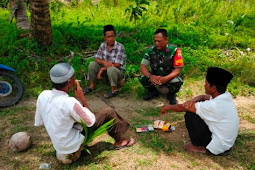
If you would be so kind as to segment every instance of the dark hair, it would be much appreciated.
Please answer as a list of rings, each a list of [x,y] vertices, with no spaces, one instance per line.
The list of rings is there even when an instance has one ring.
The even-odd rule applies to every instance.
[[[67,86],[68,82],[67,80],[66,82],[60,83],[56,84],[58,83],[53,83],[52,81],[52,87],[58,90],[59,90]]]
[[[105,25],[104,28],[104,34],[105,36],[105,32],[110,31],[114,31],[114,35],[115,34],[115,30],[113,25]]]
[[[216,85],[213,83],[211,83],[207,80],[210,85],[210,87],[215,86],[217,91],[221,94],[225,93],[227,86]]]
[[[154,35],[160,33],[164,36],[163,37],[167,38],[168,36],[167,35],[167,31],[164,29],[157,29],[154,34]]]

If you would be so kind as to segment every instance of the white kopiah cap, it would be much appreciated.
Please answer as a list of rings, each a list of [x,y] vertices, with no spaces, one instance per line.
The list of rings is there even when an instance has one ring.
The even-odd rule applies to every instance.
[[[70,64],[66,63],[59,63],[52,67],[52,69],[50,71],[50,77],[52,82],[58,84],[63,83],[67,81],[72,77],[74,73],[74,69],[73,68]]]

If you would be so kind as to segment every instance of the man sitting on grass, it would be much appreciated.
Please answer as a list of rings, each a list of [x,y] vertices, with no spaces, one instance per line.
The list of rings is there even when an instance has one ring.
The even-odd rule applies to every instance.
[[[35,126],[44,125],[50,137],[56,151],[57,159],[64,164],[70,164],[74,160],[68,159],[69,155],[77,152],[83,143],[84,137],[81,133],[83,129],[81,125],[75,123],[81,123],[81,120],[85,122],[87,126],[95,130],[105,123],[115,118],[113,127],[107,133],[116,140],[114,145],[115,149],[120,149],[124,147],[133,145],[136,141],[132,138],[126,138],[124,136],[128,129],[129,123],[126,121],[110,107],[101,109],[93,114],[90,109],[87,103],[81,87],[75,77],[73,67],[67,63],[61,63],[55,65],[50,72],[50,76],[53,86],[53,90],[44,90],[39,96],[37,102],[37,106],[35,118]],[[70,90],[74,91],[75,98],[68,95]]]
[[[126,63],[126,55],[125,50],[123,45],[115,40],[116,38],[115,30],[113,25],[108,25],[104,26],[104,39],[106,41],[102,43],[99,48],[95,56],[95,61],[90,62],[88,70],[88,77],[90,81],[90,85],[84,89],[84,93],[86,94],[92,92],[96,87],[96,81],[102,78],[101,77],[102,72],[106,70],[107,76],[111,86],[111,89],[107,94],[103,95],[107,98],[110,98],[116,96],[118,92],[117,85],[124,81],[124,74]]]
[[[169,109],[170,111],[181,112],[186,111],[185,118],[185,123],[192,143],[187,144],[185,148],[189,151],[194,152],[206,153],[206,151],[215,155],[228,155],[231,151],[238,134],[239,122],[237,111],[234,104],[231,94],[227,92],[225,92],[228,84],[234,76],[231,73],[223,69],[215,67],[208,67],[207,74],[205,84],[205,93],[208,95],[201,95],[194,98],[182,104],[174,105],[166,105],[162,106],[161,110],[161,114],[165,114]]]

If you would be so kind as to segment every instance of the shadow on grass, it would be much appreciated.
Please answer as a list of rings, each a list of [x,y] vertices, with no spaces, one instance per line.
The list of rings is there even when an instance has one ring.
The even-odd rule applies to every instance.
[[[184,148],[184,144],[188,142],[185,141],[190,141],[184,122],[183,113],[171,113],[166,117],[159,116],[159,109],[151,108],[145,108],[143,109],[137,110],[139,116],[132,119],[131,129],[135,129],[135,125],[140,124],[144,125],[153,123],[153,120],[157,120],[159,119],[167,121],[171,123],[176,122],[176,130],[170,133],[163,132],[158,130],[153,132],[143,133],[137,133],[137,140],[145,147],[153,149],[156,152],[162,152],[168,154],[170,154],[174,152],[183,155],[190,163],[192,167],[198,167],[202,165],[209,166],[205,163],[208,162],[208,158],[215,163],[209,167],[215,168],[219,168],[219,166],[225,169],[239,168],[242,167],[245,169],[255,169],[255,153],[254,155],[255,147],[255,132],[251,130],[244,130],[240,131],[234,146],[231,154],[227,156],[216,156],[209,154],[204,154],[187,152]]]
[[[138,139],[136,140],[143,144],[142,145],[148,148],[151,148],[157,152],[164,152],[168,154],[174,151],[183,151],[183,138],[182,140],[183,133],[187,132],[182,130],[184,125],[183,118],[183,113],[175,113],[170,116],[161,116],[159,115],[160,111],[160,108],[144,108],[142,109],[137,110],[138,116],[132,119],[130,129],[135,129],[136,124],[137,125],[145,125],[152,124],[156,120],[163,120],[171,123],[175,123],[176,130],[172,132],[164,132],[161,130],[156,130],[152,132],[142,133],[135,133]]]
[[[79,159],[75,162],[70,165],[66,165],[60,164],[55,168],[57,169],[76,169],[81,166],[92,167],[90,168],[95,168],[97,167],[96,164],[102,162],[109,162],[106,160],[108,160],[110,156],[113,149],[113,147],[112,143],[106,142],[101,141],[93,145],[88,148],[90,150],[91,154],[92,155],[88,154],[85,150],[83,150]]]
[[[234,146],[233,151],[230,155],[224,157],[220,156],[212,156],[212,160],[220,165],[225,168],[231,168],[235,167],[235,165],[239,165],[243,167],[245,169],[255,169],[255,153],[254,155],[255,147],[255,132],[250,130],[243,130],[241,131],[240,131]],[[237,163],[234,165],[233,163]]]

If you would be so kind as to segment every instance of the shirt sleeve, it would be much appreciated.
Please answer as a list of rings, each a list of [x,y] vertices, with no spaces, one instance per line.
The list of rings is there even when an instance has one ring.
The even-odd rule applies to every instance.
[[[104,43],[102,43],[99,48],[95,56],[95,58],[103,59]]]
[[[152,49],[150,47],[145,53],[143,57],[143,59],[145,59],[149,61],[150,61],[150,58]]]
[[[198,114],[201,118],[201,119],[209,121],[218,121],[216,117],[215,118],[215,113],[216,107],[213,101],[211,100],[205,100],[207,101],[198,102],[195,104],[196,110],[196,114]]]
[[[115,63],[119,63],[120,65],[124,65],[125,63],[126,57],[126,53],[123,45],[120,45],[120,47],[117,52],[116,56]]]
[[[183,67],[184,65],[182,53],[180,49],[178,48],[177,47],[176,52],[174,56],[174,61],[173,59],[174,63],[174,67]]]
[[[81,123],[81,119],[82,120],[86,123],[87,127],[90,127],[94,125],[96,118],[95,120],[95,115],[88,109],[86,107],[80,106],[82,105],[78,102],[75,102],[72,109],[71,114],[71,115],[77,122]]]
[[[35,122],[34,126],[39,126],[43,125],[43,121],[42,117],[40,113],[40,109],[41,111],[39,104],[39,99],[38,97],[36,110],[35,117]]]
[[[150,65],[150,61],[146,59],[143,58],[141,62],[141,64],[148,66]]]

